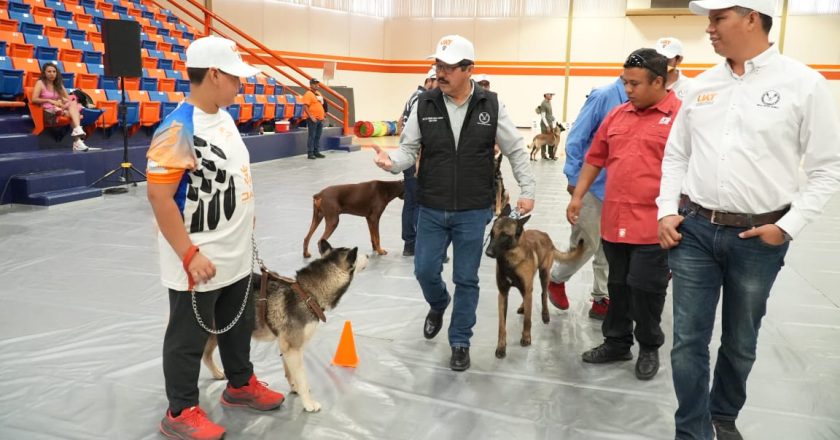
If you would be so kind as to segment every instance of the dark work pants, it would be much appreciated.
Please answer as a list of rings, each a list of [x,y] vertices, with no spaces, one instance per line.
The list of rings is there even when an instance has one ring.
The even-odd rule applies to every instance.
[[[176,414],[183,409],[198,405],[199,392],[197,383],[201,364],[201,359],[209,334],[200,327],[193,311],[190,293],[169,289],[170,315],[163,346],[163,364],[166,392],[171,411]],[[246,385],[254,371],[250,359],[250,344],[255,318],[253,297],[255,293],[252,288],[244,314],[234,327],[227,332],[218,336],[218,343],[223,367],[230,384],[235,387]],[[196,304],[203,321],[208,327],[217,329],[228,325],[239,311],[250,277],[246,277],[234,283],[214,291],[196,293]]]
[[[660,327],[661,315],[664,305],[669,273],[667,252],[658,245],[640,245],[610,242],[602,240],[603,249],[609,265],[608,288],[610,299],[609,309],[602,326],[602,331],[608,344],[618,349],[627,350],[632,346],[634,334],[641,348],[649,350],[658,349],[664,342],[664,335]]]

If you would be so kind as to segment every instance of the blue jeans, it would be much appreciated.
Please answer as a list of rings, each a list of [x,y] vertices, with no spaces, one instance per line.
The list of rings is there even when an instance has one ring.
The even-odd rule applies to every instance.
[[[766,303],[777,274],[783,265],[788,243],[777,246],[766,244],[759,238],[742,239],[737,236],[746,229],[715,225],[695,212],[683,210],[685,219],[679,229],[683,237],[680,243],[669,251],[669,263],[673,276],[673,318],[674,338],[671,360],[674,386],[678,402],[675,418],[677,439],[694,439],[711,440],[714,435],[710,419],[735,420],[746,399],[746,382],[756,357],[756,346],[761,320],[766,311]],[[722,289],[722,336],[710,394],[709,387],[709,347],[714,325],[716,308]]]
[[[416,168],[417,167],[413,166],[404,171],[404,200],[402,212],[402,240],[404,241],[405,247],[413,249],[415,245],[417,224],[419,212],[419,208],[417,200],[417,180],[415,176]]]
[[[455,285],[454,303],[449,330],[449,342],[452,347],[469,347],[473,327],[476,321],[476,311],[479,295],[479,285],[478,270],[481,259],[485,227],[492,218],[492,208],[487,208],[462,211],[447,211],[428,208],[420,205],[417,227],[417,238],[415,246],[415,274],[425,298],[431,309],[441,311],[446,309],[451,299],[441,275],[448,245],[453,244],[453,281]]]
[[[307,151],[308,155],[312,155],[319,152],[320,140],[324,124],[323,120],[314,122],[310,119],[307,123],[308,139],[307,147]]]

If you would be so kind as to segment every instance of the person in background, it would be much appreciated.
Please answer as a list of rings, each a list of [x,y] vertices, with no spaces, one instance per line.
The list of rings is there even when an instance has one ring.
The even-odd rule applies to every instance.
[[[673,346],[671,354],[672,375],[678,406],[675,414],[676,440],[742,440],[735,423],[747,399],[747,380],[756,358],[758,334],[773,284],[782,266],[791,241],[796,239],[808,223],[816,219],[840,186],[840,125],[837,108],[825,78],[811,68],[782,54],[768,39],[776,9],[776,0],[718,0],[689,2],[691,12],[708,17],[707,29],[714,51],[725,60],[696,77],[683,102],[683,108],[667,141],[658,200],[659,240],[662,247],[669,250],[669,263],[673,276]],[[710,345],[719,301],[722,333],[710,390]]]
[[[683,47],[681,41],[673,37],[665,37],[657,40],[654,48],[662,55],[668,57],[668,77],[667,88],[674,91],[679,99],[683,99],[687,91],[691,87],[692,80],[684,75],[678,67],[683,62]]]
[[[46,62],[42,65],[40,77],[36,82],[30,99],[32,103],[41,105],[44,112],[45,125],[49,126],[54,125],[58,117],[67,116],[71,119],[73,146],[73,151],[90,151],[99,149],[88,147],[84,142],[85,133],[80,124],[82,105],[77,102],[74,96],[69,95],[64,87],[61,74],[56,64],[52,62]]]
[[[484,89],[488,91],[490,90],[490,84],[489,77],[485,74],[478,74],[474,79],[476,83],[477,84]]]
[[[553,109],[551,103],[554,93],[550,92],[543,93],[544,99],[538,108],[540,116],[540,123],[541,133],[546,134],[552,134],[556,122],[553,113]],[[541,149],[541,158],[546,159],[557,160],[556,153],[557,145],[543,145]]]
[[[402,213],[402,238],[404,242],[403,256],[414,256],[415,250],[416,230],[419,211],[417,201],[417,182],[416,175],[417,169],[415,164],[409,168],[403,171],[404,181],[404,197]],[[423,86],[419,86],[407,101],[404,107],[404,110],[399,120],[399,131],[401,134],[402,129],[417,101],[420,94],[436,87],[436,70],[432,66],[427,73]]]
[[[308,119],[307,126],[308,135],[307,154],[307,159],[325,158],[325,156],[319,152],[320,141],[325,117],[324,102],[324,97],[318,90],[320,81],[315,78],[311,78],[309,88],[304,95],[302,99]]]

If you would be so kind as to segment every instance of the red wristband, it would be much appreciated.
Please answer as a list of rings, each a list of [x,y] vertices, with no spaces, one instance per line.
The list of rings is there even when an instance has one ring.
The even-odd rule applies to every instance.
[[[199,249],[196,245],[191,245],[187,251],[182,261],[183,263],[183,267],[187,275],[188,281],[188,290],[192,291],[195,284],[192,275],[189,270],[189,266],[196,253],[199,253]]]

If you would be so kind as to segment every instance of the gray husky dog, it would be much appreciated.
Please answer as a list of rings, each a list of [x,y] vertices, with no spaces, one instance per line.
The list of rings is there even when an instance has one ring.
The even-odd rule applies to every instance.
[[[313,335],[320,321],[326,321],[323,312],[334,308],[346,292],[356,272],[363,270],[367,263],[367,256],[358,254],[358,248],[332,248],[325,239],[318,243],[321,257],[297,271],[295,285],[286,279],[273,274],[267,278],[254,273],[252,291],[256,298],[255,312],[257,316],[252,338],[262,341],[277,341],[282,354],[285,375],[292,392],[300,395],[305,412],[320,411],[321,405],[312,398],[303,366],[303,348]],[[216,335],[211,335],[206,345],[203,360],[215,379],[224,379],[224,374],[215,363],[212,355],[217,345]],[[268,285],[262,286],[264,280]],[[264,298],[259,297],[263,291]]]

